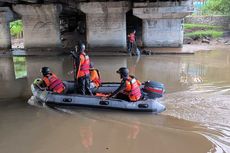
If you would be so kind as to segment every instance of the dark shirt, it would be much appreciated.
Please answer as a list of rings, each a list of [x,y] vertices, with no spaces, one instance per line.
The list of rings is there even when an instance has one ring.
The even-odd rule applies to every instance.
[[[112,97],[116,95],[120,92],[124,90],[125,90],[126,86],[126,81],[124,78],[121,82],[120,86],[108,97]]]
[[[74,80],[76,81],[77,80],[76,76],[77,76],[79,70],[80,60],[80,54],[75,52],[71,52],[73,59],[74,74]]]

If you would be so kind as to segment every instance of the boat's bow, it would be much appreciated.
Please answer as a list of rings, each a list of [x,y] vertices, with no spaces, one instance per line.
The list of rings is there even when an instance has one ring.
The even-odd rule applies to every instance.
[[[33,95],[36,99],[41,101],[44,102],[46,101],[48,93],[49,92],[45,90],[41,90],[37,85],[33,84],[31,84],[31,90]]]

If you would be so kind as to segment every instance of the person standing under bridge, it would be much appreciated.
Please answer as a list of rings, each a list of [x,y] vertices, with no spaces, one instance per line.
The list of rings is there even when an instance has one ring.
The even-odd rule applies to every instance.
[[[131,55],[132,55],[132,49],[134,46],[135,41],[136,39],[136,35],[135,37],[136,32],[134,29],[128,36],[128,54]]]

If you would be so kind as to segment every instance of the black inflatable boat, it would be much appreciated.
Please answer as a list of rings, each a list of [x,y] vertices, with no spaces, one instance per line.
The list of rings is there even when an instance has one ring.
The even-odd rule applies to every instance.
[[[65,106],[72,107],[76,106],[85,107],[91,107],[111,109],[116,109],[134,111],[139,111],[159,113],[164,111],[166,110],[165,106],[158,102],[158,98],[162,97],[162,96],[164,92],[164,85],[158,82],[150,81],[145,82],[145,84],[141,86],[143,93],[143,97],[140,101],[134,102],[127,101],[119,99],[111,98],[104,100],[103,101],[101,97],[95,96],[81,95],[73,93],[74,87],[74,83],[70,81],[64,81],[65,84],[68,89],[68,94],[57,94],[50,91],[40,89],[36,84],[31,84],[31,89],[34,97],[39,101],[49,106]],[[119,85],[119,83],[102,83],[102,85],[98,88],[93,90],[93,93],[99,93],[106,94],[111,93],[116,90]]]

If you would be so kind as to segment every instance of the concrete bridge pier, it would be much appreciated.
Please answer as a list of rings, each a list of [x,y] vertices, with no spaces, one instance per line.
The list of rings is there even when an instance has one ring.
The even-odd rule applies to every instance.
[[[25,48],[42,48],[51,47],[49,48],[61,47],[60,30],[60,28],[59,15],[62,9],[62,6],[57,4],[47,4],[43,5],[37,4],[33,4],[29,5],[15,5],[13,6],[13,10],[21,16],[22,18],[24,34],[24,44]]]
[[[86,38],[87,42],[89,48],[91,48],[95,51],[96,50],[109,49],[111,50],[109,51],[118,50],[126,50],[126,12],[130,9],[130,5],[129,2],[122,1],[120,2],[96,2],[84,3],[80,3],[79,8],[82,12],[86,13],[86,18],[87,34]]]
[[[10,28],[9,23],[12,19],[13,21],[13,14],[11,10],[7,7],[0,7],[0,49],[10,49],[11,47],[11,41]]]
[[[187,15],[189,15],[192,11],[191,4],[190,6],[191,1],[182,1],[181,3],[175,2],[166,2],[144,3],[135,3],[134,6],[133,11],[133,15],[134,15],[142,19],[142,38],[144,47],[182,47],[183,43],[183,18]]]

